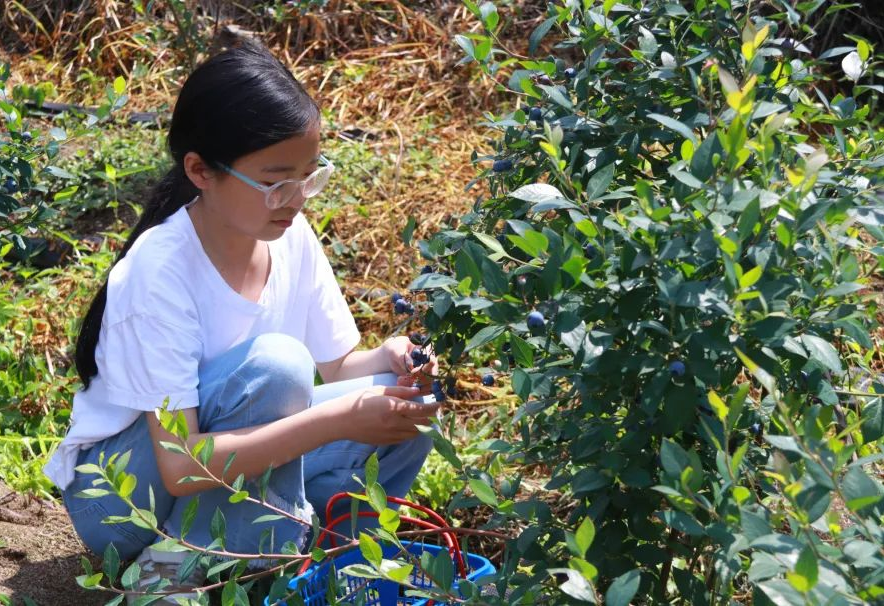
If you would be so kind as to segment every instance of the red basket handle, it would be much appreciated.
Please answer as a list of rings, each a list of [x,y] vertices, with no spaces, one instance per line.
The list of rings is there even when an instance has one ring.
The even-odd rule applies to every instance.
[[[321,544],[323,540],[327,535],[333,547],[337,547],[335,537],[327,533],[340,523],[350,518],[350,513],[343,514],[330,522],[328,522],[333,504],[339,500],[350,495],[345,492],[334,494],[329,500],[326,509],[326,527],[320,534],[317,540],[317,545]],[[456,558],[456,562],[460,571],[462,578],[467,578],[467,569],[459,543],[456,536],[453,532],[441,532],[448,546],[449,554]],[[444,526],[448,526],[447,522],[436,512],[428,508],[397,497],[388,496],[387,501],[410,507],[426,513]],[[401,515],[400,520],[425,528],[437,530],[441,527],[424,520]],[[303,574],[310,567],[311,559],[305,559],[298,573]],[[378,517],[379,513],[372,511],[370,512],[357,512],[358,517]]]

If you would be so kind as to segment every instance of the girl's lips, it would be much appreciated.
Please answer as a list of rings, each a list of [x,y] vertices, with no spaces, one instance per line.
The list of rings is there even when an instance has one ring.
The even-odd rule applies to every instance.
[[[284,227],[289,227],[292,225],[293,221],[292,219],[282,219],[284,220],[279,220],[271,221],[275,224]]]

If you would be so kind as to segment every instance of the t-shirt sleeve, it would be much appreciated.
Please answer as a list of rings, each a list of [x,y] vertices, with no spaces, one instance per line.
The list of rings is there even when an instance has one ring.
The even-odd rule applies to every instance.
[[[202,350],[201,340],[194,332],[147,314],[135,314],[108,326],[101,331],[101,358],[96,360],[100,373],[104,379],[109,400],[113,404],[145,411],[150,411],[161,406],[168,396],[170,410],[198,406],[198,368]]]
[[[336,280],[334,272],[313,230],[309,227],[306,239],[313,265],[313,282],[306,324],[306,335],[305,344],[316,362],[321,363],[335,360],[350,352],[360,342],[360,333],[347,303]]]

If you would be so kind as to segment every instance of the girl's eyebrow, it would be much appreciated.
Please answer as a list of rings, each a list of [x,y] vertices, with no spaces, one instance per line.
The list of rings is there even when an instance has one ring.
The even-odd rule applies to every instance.
[[[266,167],[262,168],[262,172],[271,173],[279,173],[290,172],[295,171],[297,167],[289,165],[273,165]],[[317,156],[308,166],[318,163],[320,159],[320,156]]]

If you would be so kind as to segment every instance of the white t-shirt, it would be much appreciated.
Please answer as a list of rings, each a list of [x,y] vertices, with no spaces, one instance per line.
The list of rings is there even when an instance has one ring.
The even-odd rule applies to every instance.
[[[317,363],[332,361],[351,351],[360,341],[359,331],[316,235],[304,216],[299,213],[281,238],[270,242],[271,272],[257,304],[241,296],[225,282],[204,251],[187,211],[187,204],[161,224],[145,231],[109,273],[107,296],[95,357],[98,370],[88,389],[74,395],[70,429],[43,471],[62,490],[73,480],[78,451],[126,429],[143,413],[161,406],[167,396],[170,410],[198,406],[198,373],[203,364],[251,337],[270,332],[285,333],[303,342]]]

